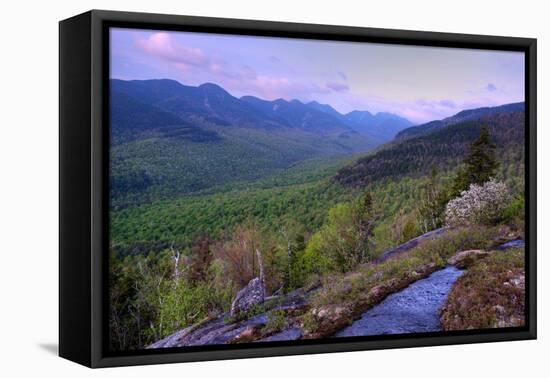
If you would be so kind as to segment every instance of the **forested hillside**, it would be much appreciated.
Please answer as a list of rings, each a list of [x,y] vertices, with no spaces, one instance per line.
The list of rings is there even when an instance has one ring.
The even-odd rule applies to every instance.
[[[486,125],[497,148],[497,154],[504,165],[518,167],[523,163],[524,153],[524,129],[525,119],[524,112],[506,112],[483,116],[476,120],[459,122],[443,127],[437,128],[431,132],[420,136],[404,140],[398,139],[392,143],[359,159],[355,163],[343,168],[335,175],[334,180],[339,183],[346,186],[364,186],[388,178],[396,178],[404,176],[416,177],[428,174],[434,166],[443,171],[455,168],[464,158],[472,141],[478,137],[481,127]],[[522,172],[507,172],[510,177],[521,177]]]
[[[525,102],[519,102],[521,103],[516,103],[493,107],[485,107],[481,108],[464,110],[450,117],[448,117],[442,120],[436,120],[420,125],[407,128],[397,133],[395,139],[400,140],[415,137],[427,134],[441,128],[459,123],[478,120],[486,116],[519,112],[524,112],[525,108]]]

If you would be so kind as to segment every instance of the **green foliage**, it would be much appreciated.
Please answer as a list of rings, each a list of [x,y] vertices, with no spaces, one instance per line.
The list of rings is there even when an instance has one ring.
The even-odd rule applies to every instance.
[[[375,213],[373,203],[373,198],[371,192],[366,192],[366,193],[359,195],[357,199],[352,203],[352,219],[354,228],[357,234],[358,241],[357,252],[359,262],[363,262],[368,258],[367,254],[368,250],[372,248],[372,243],[371,239],[373,235],[373,230],[378,216]]]
[[[453,192],[454,196],[458,195],[463,191],[468,189],[471,184],[481,185],[490,180],[496,174],[499,164],[495,156],[496,150],[496,146],[491,140],[488,127],[485,125],[481,127],[479,137],[470,144],[469,152],[464,161],[464,167],[459,168],[453,187]]]
[[[440,227],[443,225],[445,207],[450,198],[450,191],[448,187],[440,182],[439,174],[436,166],[433,166],[428,180],[423,189],[422,197],[418,208],[420,228],[425,233]]]
[[[321,275],[329,272],[333,269],[332,260],[329,253],[325,253],[325,244],[322,232],[317,232],[311,236],[300,260],[300,265],[302,268],[303,274],[301,275],[301,281],[304,281],[309,274],[317,274]],[[298,273],[297,276],[300,276]]]
[[[351,270],[360,263],[367,262],[373,259],[371,241],[375,219],[373,211],[372,197],[370,193],[366,193],[358,198],[353,204],[341,203],[329,210],[327,220],[318,233],[314,234],[306,248],[306,255],[309,261],[319,261],[316,265],[312,266],[313,271],[322,272],[334,269],[344,272]]]
[[[112,253],[109,264],[110,314],[109,320],[110,336],[110,347],[114,350],[121,350],[142,348],[151,342],[160,338],[161,334],[156,322],[158,318],[159,299],[166,288],[165,282],[171,277],[173,271],[170,256],[166,251],[162,253],[136,256],[130,256],[123,259],[116,258]],[[149,326],[153,324],[153,329]]]
[[[308,332],[314,331],[317,327],[317,323],[314,316],[310,313],[312,312],[306,312],[301,318],[302,323],[302,327]]]
[[[285,312],[282,310],[273,310],[267,313],[267,322],[265,328],[270,332],[275,332],[279,331],[283,329],[287,326],[287,321],[285,317]]]
[[[191,283],[181,280],[174,282],[169,282],[162,291],[158,300],[160,302],[156,324],[158,329],[158,334],[162,337],[168,336],[178,330],[191,325],[203,319],[211,313],[221,313],[229,310],[233,294],[234,294],[233,288],[214,281],[210,282],[206,281]]]
[[[351,193],[338,185],[332,185],[325,179],[338,168],[331,168],[333,163],[325,161],[324,166],[314,165],[307,169],[299,166],[288,172],[247,187],[237,187],[233,190],[206,195],[187,196],[181,198],[136,206],[111,212],[111,246],[117,253],[122,255],[161,250],[167,248],[173,243],[178,247],[187,247],[199,236],[204,234],[216,238],[252,217],[260,220],[262,228],[276,231],[288,224],[296,224],[308,230],[315,230],[323,223],[328,209],[337,203],[351,198]],[[298,178],[301,171],[305,177]]]
[[[396,216],[394,221],[392,225],[392,232],[394,240],[399,244],[401,244],[415,237],[420,235],[422,232],[419,226],[418,221],[418,216],[414,213],[410,213],[406,214],[404,211],[400,211]]]
[[[512,199],[509,204],[504,210],[502,216],[502,223],[511,223],[515,222],[519,219],[520,220],[524,220],[525,216],[525,198],[523,193],[517,193]]]
[[[284,264],[283,270],[284,272],[284,290],[287,292],[304,285],[307,276],[304,264],[304,252],[306,245],[306,231],[304,227],[294,222],[290,222],[289,224],[282,227],[279,234],[280,235],[279,246],[282,252]]]
[[[232,284],[225,279],[222,268],[218,262],[208,265],[205,279],[192,281],[183,275],[176,278],[173,256],[169,250],[154,254],[130,256],[123,259],[116,258],[114,254],[111,255],[109,281],[111,302],[110,311],[110,336],[111,350],[140,349],[157,340],[168,335],[181,328],[194,324],[210,314],[228,311],[235,289]]]

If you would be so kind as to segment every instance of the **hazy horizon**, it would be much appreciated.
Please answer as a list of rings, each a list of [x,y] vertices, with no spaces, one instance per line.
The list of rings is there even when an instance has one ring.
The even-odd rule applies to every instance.
[[[450,116],[462,110],[524,101],[524,53],[515,52],[360,43],[227,35],[184,32],[171,32],[113,28],[111,32],[111,78],[126,80],[171,79],[185,85],[196,86],[206,83],[215,83],[237,98],[248,95],[271,101],[280,98],[288,101],[296,99],[304,103],[314,101],[331,106],[342,114],[356,109],[373,113],[388,112],[404,117],[417,124]]]

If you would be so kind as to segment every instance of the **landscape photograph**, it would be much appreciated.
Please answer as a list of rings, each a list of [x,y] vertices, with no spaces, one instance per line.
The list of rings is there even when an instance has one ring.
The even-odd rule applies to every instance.
[[[449,334],[467,331],[525,327],[525,57],[523,52],[136,29],[110,28],[109,117],[109,164],[110,186],[108,272],[108,345],[113,352],[235,344],[251,344],[393,335]]]

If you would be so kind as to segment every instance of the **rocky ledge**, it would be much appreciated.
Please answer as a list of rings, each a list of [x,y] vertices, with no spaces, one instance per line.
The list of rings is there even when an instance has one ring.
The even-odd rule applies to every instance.
[[[248,313],[241,313],[239,318],[232,317],[230,312],[213,317],[209,317],[198,323],[175,333],[150,345],[149,349],[160,348],[179,347],[199,345],[226,344],[288,340],[294,340],[302,337],[302,332],[296,320],[301,315],[309,309],[308,298],[316,289],[319,285],[314,285],[308,288],[296,290],[284,296],[277,296],[267,297],[263,303],[257,303],[248,309]]]

